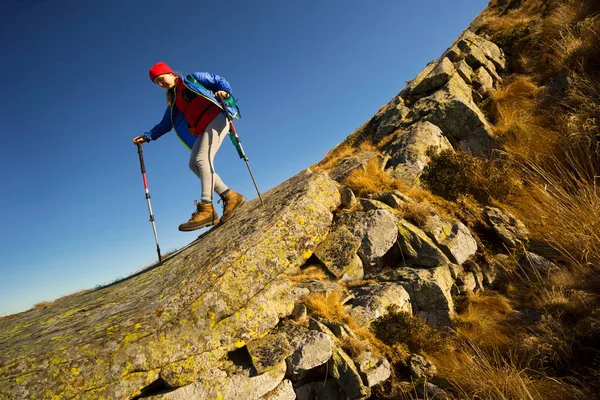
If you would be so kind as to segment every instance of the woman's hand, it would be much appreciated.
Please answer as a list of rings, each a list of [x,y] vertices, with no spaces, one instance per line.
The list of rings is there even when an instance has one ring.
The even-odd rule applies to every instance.
[[[137,145],[138,144],[143,144],[145,142],[149,142],[149,141],[146,136],[145,136],[141,135],[143,136],[138,136],[133,139],[133,143]]]
[[[223,91],[217,91],[214,95],[218,100],[225,99],[229,97],[229,94],[227,92]]]

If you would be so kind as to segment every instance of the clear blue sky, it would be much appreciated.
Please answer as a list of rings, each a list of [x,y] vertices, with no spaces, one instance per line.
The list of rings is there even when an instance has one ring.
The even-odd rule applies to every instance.
[[[3,91],[0,110],[0,315],[24,311],[36,303],[109,282],[133,273],[157,259],[133,137],[153,127],[160,119],[165,107],[164,90],[149,81],[148,70],[156,61],[165,61],[179,72],[209,71],[227,78],[243,112],[237,128],[262,192],[266,191],[314,163],[386,103],[429,62],[437,58],[487,4],[485,0],[446,1],[356,0],[166,1],[150,0],[4,0],[0,17],[0,74]],[[200,194],[200,183],[188,168],[189,153],[172,132],[143,147],[162,252],[180,248],[196,238],[200,232],[182,233],[176,227],[188,219]],[[217,155],[216,168],[226,184],[252,199],[256,195],[245,166],[227,140]]]

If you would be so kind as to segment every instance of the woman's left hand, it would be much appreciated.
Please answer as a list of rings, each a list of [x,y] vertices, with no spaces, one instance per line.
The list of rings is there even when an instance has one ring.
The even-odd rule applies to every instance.
[[[218,99],[225,99],[229,97],[229,94],[227,92],[223,91],[218,91],[213,95]]]

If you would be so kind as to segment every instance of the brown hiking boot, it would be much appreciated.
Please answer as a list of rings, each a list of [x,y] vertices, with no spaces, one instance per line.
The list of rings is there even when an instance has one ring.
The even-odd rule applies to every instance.
[[[246,198],[242,195],[230,189],[226,195],[222,195],[221,198],[224,203],[223,208],[224,206],[223,214],[220,220],[222,224],[227,221],[233,214],[235,210],[241,206],[246,202]]]
[[[199,229],[208,226],[215,225],[219,223],[219,219],[217,214],[214,208],[212,203],[197,202],[196,205],[197,209],[192,215],[189,221],[180,225],[179,228],[180,231],[191,231]]]

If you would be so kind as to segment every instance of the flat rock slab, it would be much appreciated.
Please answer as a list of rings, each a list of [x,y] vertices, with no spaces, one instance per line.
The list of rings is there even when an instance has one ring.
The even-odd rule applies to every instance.
[[[0,398],[51,398],[58,395],[62,399],[130,398],[139,393],[140,389],[153,382],[174,364],[210,353],[217,357],[267,333],[279,320],[279,315],[290,315],[298,293],[282,280],[273,280],[284,271],[299,267],[311,256],[315,246],[327,236],[333,219],[332,211],[340,205],[340,197],[335,184],[324,172],[316,173],[306,170],[263,195],[264,206],[256,199],[245,205],[224,226],[214,229],[160,265],[103,288],[58,301],[43,309],[35,309],[0,323]],[[197,363],[187,370],[208,368]]]

